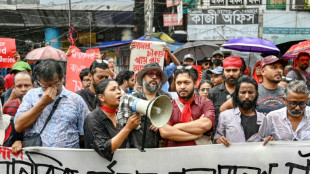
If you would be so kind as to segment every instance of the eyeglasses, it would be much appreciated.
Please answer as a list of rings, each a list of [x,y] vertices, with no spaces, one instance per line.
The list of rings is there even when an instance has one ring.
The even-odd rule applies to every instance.
[[[204,91],[209,92],[210,89],[208,88],[200,88],[201,93],[202,92],[206,92]]]
[[[188,69],[188,70],[194,67],[190,66],[191,65],[185,66],[180,65],[181,66],[177,66],[178,71],[179,70],[184,69]]]
[[[109,64],[115,64],[115,62],[113,61],[108,61]]]
[[[39,81],[37,81],[40,87],[41,86],[43,88],[54,87],[58,87],[60,85],[61,81],[61,80],[53,84],[44,84]]]
[[[290,106],[290,107],[294,108],[293,109],[297,107],[298,104],[300,108],[305,108],[307,103],[308,102],[303,101],[303,102],[288,101],[287,102]]]
[[[155,74],[156,78],[161,79],[162,75],[160,72],[155,73],[157,72],[148,72],[147,74],[151,79]]]

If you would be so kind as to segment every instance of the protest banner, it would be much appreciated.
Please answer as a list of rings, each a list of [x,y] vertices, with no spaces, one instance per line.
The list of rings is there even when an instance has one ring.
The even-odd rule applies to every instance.
[[[14,53],[16,50],[16,46],[15,39],[5,38],[0,38],[0,68],[12,68],[12,67],[15,63],[16,62],[14,58]]]
[[[142,41],[134,40],[136,47],[131,50],[130,61],[130,66],[129,70],[133,71],[136,73],[140,71],[144,66],[145,65],[149,63],[158,63],[163,70],[164,58],[166,54],[164,50],[163,51],[163,46],[167,44],[164,42],[158,42]]]
[[[95,59],[95,55],[94,53],[88,54],[90,53],[83,53],[78,51],[77,49],[73,48],[72,54],[68,56],[67,61],[67,67],[66,74],[67,72],[66,81],[66,89],[71,90],[69,91],[75,92],[81,89],[83,89],[82,83],[79,77],[80,72],[85,68],[89,68],[92,63]]]
[[[11,150],[0,146],[0,174],[16,174],[21,173],[34,174],[53,173],[58,174],[60,173],[73,174],[132,174],[227,174],[302,174],[309,173],[310,164],[309,159],[310,155],[309,151],[310,142],[295,141],[289,142],[278,141],[280,142],[270,142],[264,147],[261,142],[257,143],[242,143],[232,144],[228,147],[221,144],[165,148],[149,149],[145,149],[146,151],[142,152],[137,149],[118,149],[115,153],[112,161],[108,161],[91,149],[66,149],[38,147],[24,148],[23,153],[17,154],[12,154]]]

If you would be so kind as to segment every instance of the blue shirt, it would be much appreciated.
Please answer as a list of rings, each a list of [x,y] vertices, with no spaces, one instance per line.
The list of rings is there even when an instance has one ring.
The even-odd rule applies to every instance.
[[[171,77],[175,70],[177,66],[173,63],[169,63],[171,64],[169,65],[165,67],[164,66],[164,71],[166,74],[168,79]],[[169,92],[169,83],[168,81],[163,84],[161,89],[166,92]]]
[[[56,100],[60,97],[62,97],[58,106],[50,121],[47,124],[44,130],[41,135],[42,142],[42,146],[49,147],[74,148],[79,148],[79,136],[84,134],[83,126],[85,117],[89,113],[87,106],[82,97],[62,87],[62,91],[60,95],[56,96],[55,101],[45,107],[45,108],[37,119],[32,126],[28,127],[25,131],[25,136],[30,136],[36,133],[40,133],[49,115]],[[30,89],[23,98],[23,100],[17,111],[14,121],[23,113],[31,109],[34,105],[38,103],[44,91],[40,88]]]

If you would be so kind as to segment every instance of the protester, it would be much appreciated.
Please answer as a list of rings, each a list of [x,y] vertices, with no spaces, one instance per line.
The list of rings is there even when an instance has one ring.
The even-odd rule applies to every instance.
[[[21,103],[23,98],[30,89],[34,88],[34,82],[32,76],[27,72],[18,72],[14,77],[14,88],[10,96],[10,97],[6,103],[3,107],[3,113],[6,114],[13,116],[15,116],[17,112],[17,110]]]
[[[13,81],[14,75],[14,73],[10,73],[6,75],[4,79],[5,81],[5,90],[7,90],[13,87],[14,83]],[[21,61],[21,58],[18,52],[16,50],[14,53],[14,58],[16,62],[13,66],[12,69],[16,63]],[[4,104],[3,102],[2,104]],[[31,72],[31,69],[30,70]]]
[[[91,83],[90,74],[90,69],[88,68],[86,68],[82,70],[81,71],[79,75],[80,79],[82,83],[83,88],[86,88],[90,87]]]
[[[10,73],[15,75],[16,73],[24,71],[31,73],[32,70],[29,64],[25,62],[21,61],[17,62],[13,65],[13,66]],[[9,98],[12,92],[13,89],[15,89],[11,87],[11,88],[6,91],[5,93],[4,100],[4,105],[6,102]],[[12,77],[12,82],[14,85],[14,76],[10,76]]]
[[[130,91],[132,91],[135,85],[136,81],[135,82],[134,72],[132,71],[126,70],[122,70],[117,77],[116,80],[120,88],[122,95],[126,94]],[[128,88],[129,90],[126,89]]]
[[[205,144],[211,143],[210,132],[208,137],[204,137],[204,139],[199,139],[205,133],[212,130],[215,116],[213,104],[209,99],[205,99],[198,96],[194,94],[194,90],[198,76],[198,71],[191,66],[179,66],[175,72],[176,90],[178,94],[178,98],[173,100],[173,108],[172,115],[168,123],[164,127],[160,128],[160,133],[162,137],[166,139],[165,147],[183,146],[187,146]]]
[[[125,126],[122,129],[122,125],[118,124],[116,115],[118,106],[119,106],[121,96],[122,96],[120,89],[116,81],[109,79],[101,80],[96,87],[96,96],[97,94],[98,105],[95,110],[88,115],[85,120],[84,127],[86,144],[85,145],[86,148],[93,148],[100,155],[110,161],[111,161],[113,157],[113,153],[119,148],[125,148],[127,142],[126,140],[129,133],[141,123],[141,114],[135,114],[130,116]]]
[[[161,85],[167,81],[167,76],[160,67],[158,63],[150,63],[146,64],[142,70],[138,72],[136,78],[138,83],[142,86],[141,90],[133,93],[132,96],[136,97],[141,99],[150,101],[161,95],[166,95],[171,99],[170,94],[161,90]],[[141,129],[133,130],[129,136],[129,141],[130,147],[133,147],[141,149],[142,145],[142,140],[145,121],[147,121],[147,128],[146,135],[145,148],[155,148],[159,147],[159,142],[161,138],[156,127],[152,125],[150,119],[144,115],[141,118]],[[129,99],[126,95],[121,98],[121,101],[117,115],[118,121],[123,126],[127,121],[128,117],[133,114],[130,107],[128,107]]]
[[[216,144],[223,144],[228,147],[231,143],[235,143],[255,141],[261,141],[257,134],[264,117],[264,114],[260,113],[255,110],[258,96],[258,85],[254,79],[248,76],[244,75],[238,79],[235,91],[232,95],[232,99],[234,107],[233,109],[230,109],[220,113],[218,120],[218,124],[214,138]]]
[[[195,65],[195,59],[193,55],[191,54],[186,54],[183,59],[183,64],[191,65]]]
[[[222,62],[224,59],[224,55],[221,51],[217,50],[218,51],[214,51],[212,54],[212,57],[213,69],[219,66],[223,67],[221,66],[223,66],[223,62]]]
[[[202,80],[199,85],[198,89],[198,93],[200,97],[205,98],[207,98],[208,94],[210,89],[214,87],[214,85],[212,81],[208,80]]]
[[[242,74],[241,67],[242,69],[242,60],[238,57],[228,57],[224,59],[223,64],[223,72],[222,76],[225,83],[218,85],[211,89],[208,95],[208,98],[213,102],[215,110],[216,116],[216,124],[217,122],[217,118],[220,112],[219,111],[220,106],[226,101],[232,97],[230,95],[234,92],[237,81]]]
[[[81,96],[87,105],[89,111],[93,111],[96,107],[95,98],[96,100],[95,93],[95,89],[97,84],[102,80],[109,78],[110,74],[111,76],[111,72],[109,69],[108,65],[102,61],[97,59],[91,64],[90,69],[90,74],[91,84],[89,88],[82,89],[76,92],[78,94]]]
[[[289,78],[291,78],[293,80],[304,80],[310,89],[310,72],[307,71],[307,69],[309,66],[309,59],[310,55],[308,53],[304,52],[300,52],[297,57],[296,60],[296,68],[289,71],[286,77]]]
[[[223,83],[223,81],[224,83],[222,74],[223,72],[223,67],[221,67],[219,66],[212,70],[208,70],[203,72],[202,79],[205,80],[207,79],[203,77],[207,76],[205,75],[204,74],[210,74],[211,76],[211,81],[213,82],[214,86],[217,86]]]
[[[212,65],[213,66],[211,58],[205,57],[201,62],[202,71],[208,70],[212,69]]]
[[[87,106],[80,96],[68,90],[63,87],[64,76],[62,68],[56,60],[52,59],[46,59],[37,64],[34,73],[35,80],[36,80],[40,87],[29,90],[23,98],[23,100],[17,111],[15,118],[15,128],[18,133],[25,132],[23,143],[27,142],[27,139],[37,135],[41,138],[42,146],[49,147],[75,148],[79,148],[79,140],[83,141],[83,134],[84,136],[83,126],[84,120],[88,112]],[[59,104],[56,109],[52,109],[56,100]],[[42,129],[44,124],[47,124],[44,130]],[[50,114],[51,119],[47,120]],[[55,111],[51,116],[52,110]]]
[[[108,61],[109,70],[113,72],[113,75],[111,77],[112,79],[116,79],[117,75],[118,75],[115,71],[115,62],[114,58],[110,57],[111,58],[106,58],[106,61]]]
[[[310,126],[310,108],[306,104],[308,99],[309,91],[307,86],[305,82],[303,81],[294,80],[288,84],[285,90],[285,94],[283,98],[285,102],[285,107],[277,110],[272,111],[265,117],[263,122],[261,126],[262,127],[258,134],[263,138],[268,140],[265,143],[269,140],[292,141],[297,141],[310,140],[310,136],[309,132]]]
[[[261,73],[261,68],[260,70],[261,66],[261,61],[260,61],[256,63],[254,67],[253,72],[252,78],[255,79],[255,80],[257,83],[258,84],[262,83],[263,79],[263,77]]]

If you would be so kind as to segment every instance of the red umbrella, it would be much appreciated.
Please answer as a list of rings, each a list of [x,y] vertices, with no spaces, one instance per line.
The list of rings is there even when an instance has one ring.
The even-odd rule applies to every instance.
[[[35,49],[28,53],[25,58],[27,60],[41,60],[45,59],[52,58],[59,61],[67,61],[67,57],[65,52],[61,50],[55,48],[51,46],[45,46],[47,47],[43,47]]]
[[[310,54],[310,40],[306,40],[308,41],[299,42],[299,43],[294,45],[290,47],[288,51],[282,56],[285,58],[296,58],[299,53],[302,52],[306,52]]]

